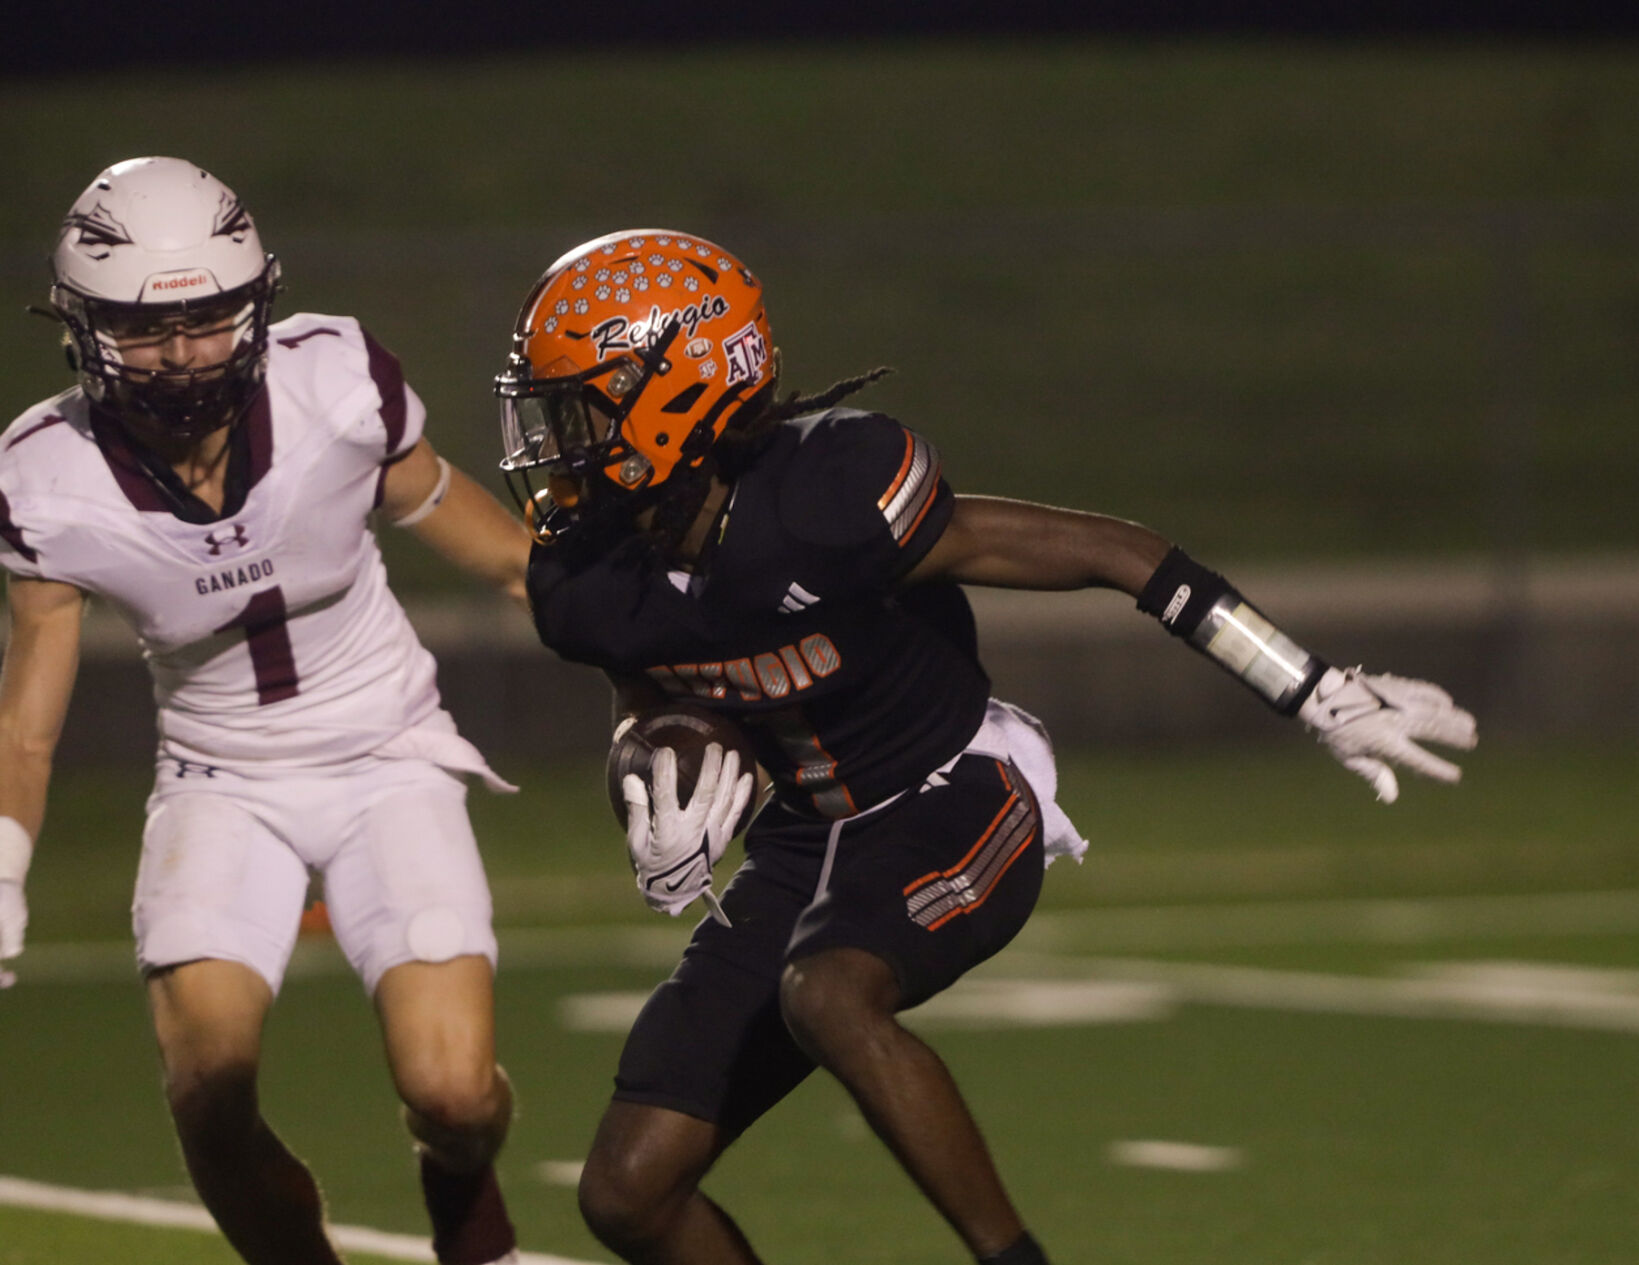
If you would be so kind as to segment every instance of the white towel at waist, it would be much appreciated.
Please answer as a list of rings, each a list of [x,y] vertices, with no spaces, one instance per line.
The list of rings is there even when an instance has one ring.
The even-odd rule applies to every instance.
[[[426,723],[401,731],[377,749],[373,754],[389,758],[420,758],[456,774],[468,774],[478,777],[490,791],[498,793],[516,793],[518,788],[496,775],[476,747],[456,731],[447,713],[440,712]],[[437,724],[441,718],[446,724]]]
[[[1050,739],[1045,728],[1037,718],[1015,705],[993,698],[988,703],[984,721],[962,754],[974,753],[1012,762],[1028,782],[1037,799],[1041,815],[1046,865],[1060,856],[1071,855],[1079,864],[1089,845],[1066,814],[1056,803],[1057,779],[1056,763]],[[953,759],[939,771],[945,772],[955,763]]]

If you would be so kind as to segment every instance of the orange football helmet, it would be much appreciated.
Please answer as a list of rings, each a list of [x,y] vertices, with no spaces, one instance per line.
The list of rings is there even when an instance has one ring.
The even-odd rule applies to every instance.
[[[777,365],[758,279],[732,254],[697,236],[657,228],[615,232],[581,245],[558,259],[537,282],[519,313],[505,370],[495,379],[506,455],[501,464],[529,516],[537,530],[555,506],[575,517],[582,498],[600,499],[615,491],[649,502],[680,473],[700,469],[712,447],[743,410],[760,411],[773,393]],[[533,488],[528,471],[544,473],[551,493]]]

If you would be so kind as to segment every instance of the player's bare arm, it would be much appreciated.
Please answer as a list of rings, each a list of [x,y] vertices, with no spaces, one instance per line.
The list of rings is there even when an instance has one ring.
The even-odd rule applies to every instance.
[[[10,636],[0,673],[0,817],[11,817],[37,837],[43,818],[52,759],[67,711],[77,672],[83,595],[77,588],[60,582],[13,577],[9,584]]]
[[[35,841],[42,826],[52,760],[77,674],[82,595],[74,586],[51,581],[12,578],[8,593],[12,629],[0,673],[0,987],[9,984],[12,977],[2,968],[5,960],[21,954],[28,918],[23,889]]]
[[[1417,745],[1429,741],[1466,750],[1476,745],[1475,719],[1433,683],[1334,667],[1298,644],[1221,577],[1148,528],[1111,517],[990,497],[958,496],[950,525],[909,576],[908,583],[943,577],[961,583],[1023,589],[1113,588],[1137,597],[1139,608],[1234,676],[1281,714],[1298,717],[1346,768],[1367,780],[1383,803],[1399,796],[1394,765],[1446,783],[1460,780],[1461,768]]]
[[[387,521],[410,529],[418,538],[451,563],[496,586],[519,603],[526,604],[525,581],[531,538],[522,523],[477,483],[439,456],[424,437],[406,457],[388,468],[383,488],[383,511]]]
[[[909,582],[943,578],[966,584],[1022,589],[1065,590],[1092,587],[1110,587],[1137,596],[1172,546],[1165,538],[1144,526],[1109,516],[990,496],[958,495],[952,519],[938,541],[910,573]]]

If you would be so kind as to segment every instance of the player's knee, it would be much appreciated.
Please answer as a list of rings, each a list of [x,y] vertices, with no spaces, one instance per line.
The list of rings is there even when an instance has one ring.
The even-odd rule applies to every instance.
[[[458,1169],[476,1168],[487,1162],[499,1151],[511,1120],[512,1094],[506,1072],[492,1063],[477,1065],[441,1064],[429,1061],[400,1071],[399,1088],[405,1107],[406,1124],[413,1136],[440,1158]]]
[[[878,1025],[891,1023],[897,987],[889,967],[877,957],[857,950],[844,949],[823,951],[788,964],[782,975],[780,990],[781,1011],[790,1032],[804,1051],[823,1065],[830,1065],[832,1053],[841,1042],[857,1049]]]
[[[584,1166],[578,1186],[578,1201],[581,1214],[590,1231],[607,1247],[623,1255],[645,1244],[658,1242],[686,1199],[688,1191],[679,1192],[673,1183],[640,1162],[634,1155],[595,1147]]]
[[[166,1063],[164,1082],[165,1096],[180,1138],[189,1146],[214,1141],[230,1142],[253,1131],[259,1120],[255,1062],[240,1059],[216,1061],[189,1060]]]

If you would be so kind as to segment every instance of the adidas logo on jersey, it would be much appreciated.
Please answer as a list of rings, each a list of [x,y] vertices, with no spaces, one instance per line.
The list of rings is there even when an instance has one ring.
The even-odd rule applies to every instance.
[[[792,582],[780,605],[781,613],[795,613],[807,608],[820,600],[817,596],[809,592],[796,582]]]

